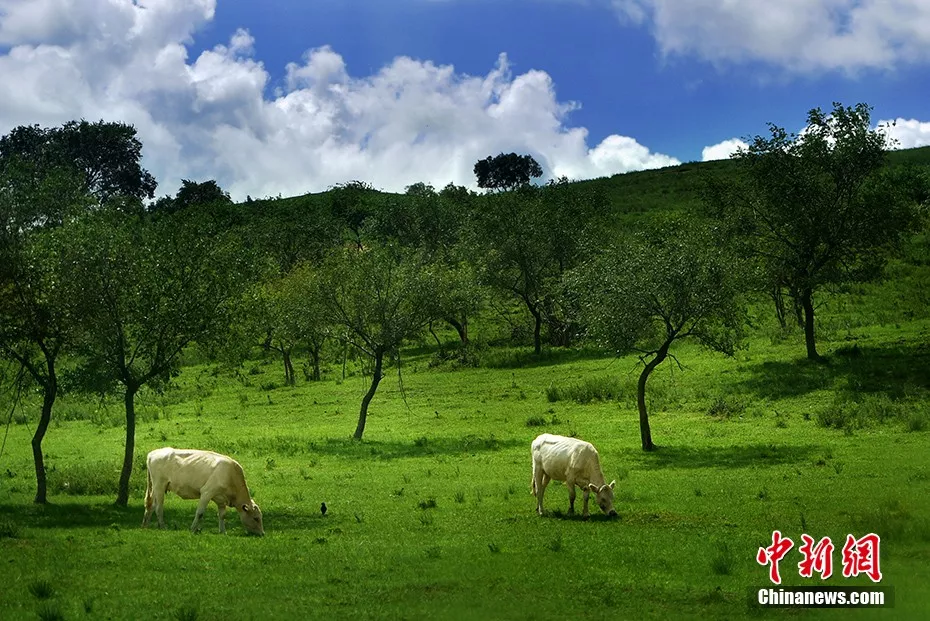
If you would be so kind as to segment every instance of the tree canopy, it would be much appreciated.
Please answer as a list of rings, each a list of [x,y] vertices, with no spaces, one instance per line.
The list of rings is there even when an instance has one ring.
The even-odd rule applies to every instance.
[[[573,282],[589,338],[605,349],[619,355],[634,350],[640,351],[644,367],[640,375],[637,392],[642,449],[654,450],[645,398],[646,383],[653,370],[669,356],[673,342],[690,337],[710,348],[731,355],[741,335],[744,318],[741,303],[738,262],[711,232],[697,224],[673,221],[637,233],[616,242],[576,271]]]
[[[479,187],[494,190],[512,190],[529,184],[531,179],[541,177],[543,173],[542,169],[538,162],[530,155],[519,155],[513,152],[507,154],[501,153],[496,156],[490,156],[477,162],[474,167],[474,173]]]
[[[837,102],[829,115],[816,107],[808,113],[806,130],[796,135],[770,123],[770,137],[754,136],[748,148],[738,153],[739,176],[733,180],[721,180],[711,185],[709,200],[714,210],[733,235],[743,255],[756,257],[770,287],[785,288],[803,307],[807,355],[811,360],[820,358],[816,349],[814,296],[824,287],[879,277],[887,257],[887,248],[894,246],[913,221],[920,183],[913,172],[905,168],[889,169],[884,166],[889,141],[881,128],[871,128],[870,108],[864,104],[846,108]]]
[[[101,204],[115,197],[128,197],[139,201],[153,197],[157,185],[153,175],[141,167],[141,143],[136,136],[135,127],[124,123],[100,121],[93,123],[82,120],[68,122],[59,127],[43,128],[37,125],[17,127],[0,139],[0,169],[13,160],[28,161],[41,170],[63,169],[72,171],[81,181],[83,191],[96,197]]]

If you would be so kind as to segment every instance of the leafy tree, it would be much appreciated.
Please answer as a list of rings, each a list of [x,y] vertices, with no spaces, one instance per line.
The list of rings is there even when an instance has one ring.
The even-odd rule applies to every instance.
[[[231,205],[232,201],[229,194],[220,187],[214,179],[203,182],[196,182],[184,179],[180,188],[174,198],[167,196],[161,198],[152,205],[150,212],[161,214],[169,214],[198,205]]]
[[[337,185],[329,190],[330,208],[332,216],[346,228],[352,234],[352,240],[360,249],[362,246],[362,229],[365,222],[373,214],[373,204],[380,193],[369,184],[362,181],[355,180],[344,184]]]
[[[136,137],[136,129],[128,124],[100,121],[93,123],[83,120],[66,122],[62,127],[42,128],[37,125],[17,127],[0,139],[0,169],[15,159],[30,162],[36,171],[59,169],[71,170],[80,181],[83,191],[96,197],[101,204],[116,196],[129,197],[138,201],[147,198],[152,198],[157,184],[153,176],[140,165],[142,144]]]
[[[588,335],[601,346],[618,354],[638,348],[644,366],[638,381],[637,396],[642,448],[647,451],[654,450],[645,398],[647,380],[655,368],[671,355],[670,348],[675,341],[690,337],[710,348],[731,355],[740,336],[743,323],[737,262],[710,233],[691,224],[671,223],[664,227],[639,233],[616,243],[577,271],[574,283]]]
[[[570,300],[564,296],[563,277],[583,260],[589,246],[595,246],[605,231],[606,199],[599,193],[582,189],[564,179],[541,188],[525,187],[516,191],[489,195],[476,202],[472,212],[470,236],[471,252],[479,265],[482,279],[485,283],[518,298],[526,307],[534,321],[534,352],[541,352],[541,329],[545,322],[550,326],[550,337],[555,344],[567,344],[577,328],[571,316]]]
[[[543,173],[542,168],[532,156],[513,153],[506,154],[502,153],[496,156],[490,156],[477,162],[474,167],[474,171],[479,187],[494,190],[511,190],[528,185],[531,179],[541,177]]]
[[[345,249],[333,256],[325,269],[328,286],[324,289],[326,302],[335,321],[346,328],[347,341],[373,363],[372,382],[362,401],[358,423],[354,435],[355,439],[361,439],[365,429],[369,405],[383,376],[385,356],[396,355],[402,342],[418,333],[434,319],[432,302],[434,287],[432,273],[419,257],[395,245],[385,246],[373,246],[362,249]]]
[[[468,344],[468,318],[480,309],[484,296],[474,271],[465,259],[468,251],[462,247],[463,227],[468,216],[470,195],[463,187],[464,194],[450,184],[443,193],[438,193],[428,184],[418,183],[407,187],[405,197],[390,197],[384,200],[367,227],[367,233],[382,243],[398,243],[404,247],[421,253],[424,259],[430,263],[437,279],[437,294],[435,298],[437,316],[455,328],[463,346]]]
[[[54,404],[60,389],[58,359],[72,339],[74,324],[61,295],[61,283],[55,259],[59,251],[51,235],[52,228],[85,208],[89,202],[76,181],[67,171],[40,168],[37,163],[20,160],[0,165],[0,358],[15,361],[41,390],[43,399],[39,422],[32,440],[32,446],[36,477],[35,503],[47,503],[46,473],[42,445],[50,423]]]
[[[330,205],[325,197],[309,195],[287,199],[268,199],[247,203],[243,208],[244,229],[242,233],[257,250],[273,261],[280,275],[286,274],[303,262],[318,262],[343,243],[343,224],[330,213]]]
[[[757,258],[764,274],[763,279],[777,302],[783,288],[802,308],[808,359],[819,359],[815,336],[815,296],[822,288],[879,277],[886,261],[887,250],[897,244],[903,232],[910,228],[920,184],[912,171],[903,168],[889,169],[884,166],[888,141],[882,130],[870,128],[870,108],[863,103],[847,108],[836,102],[830,115],[815,107],[808,114],[808,127],[798,136],[770,123],[770,137],[756,136],[737,157],[741,175],[737,181],[713,183],[708,198],[713,209],[734,235],[742,254]]]
[[[243,286],[251,270],[247,256],[231,234],[210,228],[212,224],[194,213],[180,213],[171,219],[153,222],[108,209],[84,218],[62,231],[63,260],[75,316],[81,317],[83,368],[86,384],[97,387],[122,386],[126,417],[126,440],[116,504],[125,506],[128,500],[128,486],[133,464],[135,424],[135,396],[144,385],[162,386],[177,370],[181,353],[192,341],[202,341],[225,331],[231,311],[231,302]]]
[[[305,262],[286,275],[258,285],[249,303],[248,315],[252,333],[259,337],[264,348],[277,351],[282,355],[285,372],[286,385],[295,385],[295,375],[292,357],[295,348],[306,347],[311,359],[311,379],[320,380],[320,358],[325,341],[330,337],[331,325],[323,299],[323,283],[320,272]]]

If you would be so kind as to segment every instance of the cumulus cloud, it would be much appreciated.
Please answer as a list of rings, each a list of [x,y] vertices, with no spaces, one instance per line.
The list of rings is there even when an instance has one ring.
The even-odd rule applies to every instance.
[[[903,149],[930,146],[930,122],[923,122],[913,119],[907,119],[899,118],[894,120],[879,121],[878,127],[883,129],[884,133],[894,141],[894,147]]]
[[[451,181],[474,187],[473,163],[488,155],[512,151],[532,154],[550,175],[586,178],[679,163],[674,158],[652,152],[632,138],[612,135],[590,148],[586,129],[569,126],[569,116],[580,104],[558,100],[551,76],[540,70],[514,75],[504,54],[486,75],[463,75],[450,66],[404,57],[395,58],[371,76],[352,76],[341,54],[326,45],[308,50],[302,58],[286,65],[283,83],[271,85],[269,71],[254,55],[256,40],[243,28],[230,35],[229,42],[189,59],[187,47],[194,32],[214,18],[214,0],[0,0],[0,44],[9,48],[0,54],[0,81],[18,85],[0,100],[0,134],[20,124],[56,125],[75,118],[118,120],[135,125],[143,142],[144,164],[160,181],[159,193],[173,193],[183,178],[216,179],[236,198],[317,191],[350,179],[362,179],[384,189],[399,190],[419,180],[441,186]]]
[[[715,63],[741,63],[749,61],[764,61],[791,71],[810,72],[829,70],[892,69],[899,63],[918,62],[930,59],[930,3],[925,0],[748,0],[722,2],[717,0],[610,0],[623,22],[649,25],[662,52],[667,55],[695,55]]]
[[[707,161],[729,159],[740,149],[744,149],[748,148],[748,144],[742,140],[736,138],[732,138],[716,144],[705,147],[702,151],[702,161]]]

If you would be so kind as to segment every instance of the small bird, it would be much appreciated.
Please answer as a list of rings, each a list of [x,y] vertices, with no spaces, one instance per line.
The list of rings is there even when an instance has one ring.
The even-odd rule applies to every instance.
[[[322,515],[325,516],[327,512],[327,506],[325,502],[323,502],[322,504],[321,502],[320,510]]]

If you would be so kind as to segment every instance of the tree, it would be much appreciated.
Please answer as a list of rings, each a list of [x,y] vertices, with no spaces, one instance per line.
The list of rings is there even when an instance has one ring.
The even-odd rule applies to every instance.
[[[334,186],[329,190],[330,208],[332,216],[346,228],[351,233],[353,242],[360,248],[362,247],[362,228],[367,219],[372,215],[373,211],[372,203],[379,192],[366,182],[355,180],[347,183]]]
[[[413,253],[394,245],[383,246],[375,245],[364,249],[345,249],[332,257],[325,270],[328,286],[324,289],[326,302],[335,321],[345,327],[348,342],[373,362],[372,383],[362,401],[354,438],[360,441],[365,429],[369,405],[383,376],[385,357],[395,355],[403,341],[419,332],[435,318],[432,311],[433,277],[427,265]]]
[[[122,385],[126,418],[125,450],[116,503],[123,506],[127,505],[129,480],[133,465],[135,424],[135,396],[144,385],[163,385],[177,369],[182,351],[192,342],[205,340],[225,331],[231,312],[232,300],[242,288],[251,271],[247,255],[232,235],[212,228],[212,222],[192,213],[179,213],[174,218],[150,222],[144,218],[107,209],[83,218],[62,232],[62,262],[72,288],[73,313],[81,319],[83,370],[88,385],[99,387]]]
[[[541,177],[543,173],[542,168],[532,156],[513,153],[506,154],[502,153],[496,156],[490,156],[477,162],[474,167],[474,171],[479,187],[494,190],[511,190],[528,185],[531,179]]]
[[[36,504],[47,503],[46,471],[42,447],[51,419],[53,407],[59,392],[58,358],[72,340],[74,321],[67,311],[61,293],[61,281],[55,260],[60,249],[56,247],[51,231],[63,221],[86,208],[89,202],[80,185],[67,170],[40,168],[39,163],[22,160],[0,162],[0,301],[0,357],[17,362],[42,391],[43,399],[39,422],[31,442],[36,476]]]
[[[295,348],[303,346],[307,348],[311,364],[311,380],[321,379],[320,361],[323,345],[330,336],[331,325],[323,300],[323,283],[320,272],[306,262],[296,267],[283,277],[274,278],[255,287],[255,291],[248,303],[247,315],[251,333],[259,338],[263,348],[277,351],[282,355],[287,385],[295,385],[295,375],[292,357]]]
[[[17,127],[0,139],[0,169],[15,159],[31,163],[36,171],[59,169],[70,170],[80,180],[82,192],[95,196],[102,205],[114,197],[129,197],[138,201],[153,197],[157,185],[153,176],[140,165],[142,144],[136,137],[136,129],[128,124],[100,121],[93,123],[82,120],[68,122],[60,127],[42,128],[37,125]]]
[[[731,355],[740,336],[743,323],[737,263],[709,232],[691,224],[671,223],[656,229],[645,231],[618,242],[580,268],[575,274],[574,283],[588,336],[601,346],[619,355],[635,348],[639,349],[644,367],[638,381],[637,394],[642,448],[646,451],[654,450],[645,398],[647,380],[654,369],[666,359],[674,342],[689,337],[696,339],[709,348]]]
[[[807,358],[815,360],[820,358],[816,348],[814,297],[822,288],[876,278],[882,272],[887,254],[913,222],[917,186],[914,173],[906,169],[889,169],[884,166],[888,140],[882,130],[870,128],[870,108],[864,104],[846,108],[837,102],[829,115],[817,108],[808,112],[808,127],[797,136],[770,123],[770,137],[757,136],[737,156],[741,175],[736,182],[719,182],[711,186],[708,198],[713,210],[733,235],[742,254],[756,258],[762,268],[764,281],[777,302],[783,288],[802,308]]]
[[[174,198],[167,196],[158,199],[150,208],[151,213],[168,214],[199,205],[231,205],[232,201],[229,194],[220,187],[214,179],[203,182],[196,182],[183,179],[182,184]]]
[[[366,234],[382,243],[397,243],[410,250],[421,253],[423,259],[431,264],[438,286],[436,299],[438,317],[455,327],[463,346],[468,344],[468,318],[479,310],[484,296],[474,270],[465,260],[468,251],[462,247],[464,222],[468,219],[470,196],[465,188],[456,188],[451,184],[440,194],[429,184],[417,183],[407,187],[404,198],[392,196],[383,200],[366,227]]]
[[[541,353],[541,330],[544,323],[549,324],[551,340],[557,344],[565,344],[570,341],[575,325],[568,311],[570,300],[564,296],[563,279],[567,272],[583,261],[587,247],[596,247],[604,229],[607,200],[598,193],[578,188],[566,180],[560,180],[542,188],[524,187],[515,191],[485,196],[477,202],[471,213],[470,232],[471,253],[480,267],[481,278],[486,284],[516,296],[526,307],[534,321],[533,341],[536,354]]]

